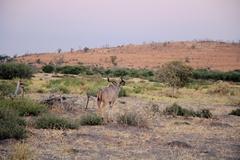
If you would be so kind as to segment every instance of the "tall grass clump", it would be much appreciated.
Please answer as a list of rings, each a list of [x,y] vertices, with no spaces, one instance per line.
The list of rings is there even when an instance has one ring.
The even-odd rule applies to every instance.
[[[0,101],[0,107],[5,107],[13,109],[17,111],[18,111],[19,116],[30,116],[28,115],[36,116],[47,111],[47,106],[45,104],[41,104],[36,101],[32,100],[33,99],[23,98],[18,98],[12,99],[6,98]]]
[[[45,115],[41,117],[36,120],[35,124],[35,128],[38,129],[42,128],[43,129],[60,129],[58,130],[63,129],[63,130],[66,129],[78,129],[79,127],[79,123],[76,121],[75,121],[68,119],[59,117],[52,115]]]
[[[86,116],[82,116],[80,120],[80,124],[83,125],[92,125],[90,126],[95,125],[103,125],[104,121],[103,118],[97,115],[84,115]]]
[[[18,112],[12,109],[5,107],[0,107],[0,140],[11,138],[19,139],[23,139],[26,138],[26,124],[25,120],[20,117],[19,118]]]
[[[218,94],[225,95],[227,94],[234,95],[234,91],[230,89],[230,84],[227,82],[219,81],[209,87],[208,91],[207,92],[207,93],[212,94]]]
[[[7,147],[10,149],[8,149],[10,153],[5,157],[7,158],[3,157],[3,159],[14,160],[27,160],[34,159],[34,153],[32,149],[31,149],[29,145],[24,142],[18,142],[15,144]]]
[[[133,126],[142,127],[148,127],[147,119],[140,115],[136,113],[132,112],[126,112],[123,114],[118,115],[116,120],[118,124]]]

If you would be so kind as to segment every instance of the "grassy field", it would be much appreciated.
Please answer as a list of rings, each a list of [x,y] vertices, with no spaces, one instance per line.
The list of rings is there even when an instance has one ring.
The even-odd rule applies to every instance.
[[[240,86],[235,84],[231,84],[226,82],[196,81],[186,88],[181,88],[174,96],[172,89],[162,84],[139,79],[133,79],[126,77],[126,85],[122,88],[125,92],[123,97],[119,97],[118,101],[113,108],[114,121],[110,123],[106,123],[99,125],[81,125],[75,129],[40,129],[35,126],[38,119],[44,116],[51,115],[73,121],[79,121],[84,116],[97,114],[96,98],[94,96],[99,88],[109,84],[105,79],[94,77],[72,77],[61,75],[44,74],[40,73],[30,80],[23,80],[26,91],[25,97],[32,99],[39,100],[49,97],[51,92],[57,95],[74,96],[78,96],[77,100],[74,104],[75,110],[68,111],[63,107],[55,106],[51,107],[48,111],[36,116],[24,116],[26,123],[27,138],[23,140],[6,139],[0,141],[0,159],[89,159],[150,159],[154,160],[163,159],[240,159],[240,117],[228,114],[233,110],[239,108]],[[200,109],[209,109],[212,114],[212,118],[206,118],[187,116],[164,115],[162,111],[175,103],[184,108],[196,111]],[[120,124],[118,121],[120,116],[128,114],[134,115],[135,125]],[[89,102],[88,109],[84,109],[86,104],[86,92],[92,93],[92,98]],[[104,119],[107,119],[108,105],[104,110]],[[199,85],[202,89],[196,90]]]

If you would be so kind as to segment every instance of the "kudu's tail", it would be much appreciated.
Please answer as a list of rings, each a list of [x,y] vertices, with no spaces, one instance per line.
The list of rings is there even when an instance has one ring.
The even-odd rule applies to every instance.
[[[103,93],[102,89],[100,89],[97,94],[97,101],[102,101],[102,93]]]

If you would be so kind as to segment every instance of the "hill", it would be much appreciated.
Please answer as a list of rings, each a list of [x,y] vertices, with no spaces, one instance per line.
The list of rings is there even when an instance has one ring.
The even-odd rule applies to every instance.
[[[227,71],[236,69],[240,69],[240,43],[229,43],[218,41],[193,41],[191,42],[186,41],[182,42],[176,42],[152,43],[137,45],[132,44],[112,47],[93,48],[89,49],[85,47],[85,49],[59,53],[42,53],[28,54],[15,58],[16,61],[23,62],[34,66],[40,69],[42,65],[52,63],[56,65],[76,65],[80,64],[88,66],[95,66],[107,68],[108,67],[113,67],[113,61],[115,62],[118,67],[134,68],[139,69],[141,68],[152,69],[162,66],[164,63],[175,60],[180,60],[185,62],[189,65],[196,69],[209,67],[213,70]]]

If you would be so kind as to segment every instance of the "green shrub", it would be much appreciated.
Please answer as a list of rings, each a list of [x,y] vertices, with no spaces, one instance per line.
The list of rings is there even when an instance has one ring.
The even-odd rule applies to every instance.
[[[6,96],[12,93],[14,93],[15,89],[16,89],[16,85],[17,83],[13,81],[9,81],[3,80],[4,81],[0,81],[0,100],[4,98]]]
[[[212,116],[212,114],[209,109],[201,109],[197,111],[195,111],[191,109],[183,108],[176,103],[173,104],[165,108],[165,110],[163,112],[164,115],[182,116],[188,117],[188,116],[204,118],[211,118]]]
[[[126,112],[122,115],[118,115],[117,118],[117,120],[116,120],[118,124],[127,125],[133,126],[144,127],[148,127],[147,120],[142,116],[137,114],[137,113],[130,112]]]
[[[2,107],[1,105],[0,110],[0,140],[11,138],[19,139],[23,139],[26,138],[26,124],[25,120],[18,116],[18,115],[17,111],[14,110],[6,107]]]
[[[229,114],[229,115],[233,115],[240,116],[240,109],[235,109],[237,110],[232,110]]]
[[[36,116],[40,114],[41,113],[45,112],[47,110],[47,106],[43,104],[39,104],[39,103],[33,100],[24,98],[25,99],[19,98],[11,99],[7,98],[9,99],[4,99],[0,101],[0,107],[5,107],[13,109],[17,111],[18,111],[19,115],[22,116],[26,116],[31,115]]]
[[[38,129],[42,128],[43,129],[78,129],[79,125],[80,124],[76,121],[71,120],[64,118],[59,117],[52,115],[45,115],[41,117],[36,120],[35,124],[35,128]]]
[[[141,93],[142,89],[141,91],[141,88],[137,87],[136,89],[134,86],[133,92],[137,94],[140,93]]]
[[[21,78],[25,78],[30,79],[33,75],[33,71],[31,67],[23,63],[19,63],[12,62],[8,63],[0,63],[0,79],[6,79]]]
[[[42,71],[46,73],[52,73],[54,70],[54,66],[49,64],[47,65],[46,65],[42,67]]]
[[[103,118],[97,115],[84,115],[86,116],[82,116],[80,120],[80,124],[83,125],[102,125],[104,122]]]
[[[198,117],[203,118],[211,118],[212,116],[212,114],[209,109],[201,109],[197,111],[195,115]]]
[[[66,87],[62,86],[59,87],[59,91],[60,91],[65,94],[69,94],[70,92]]]
[[[127,97],[128,96],[126,90],[123,88],[121,88],[121,91],[119,93],[119,97]]]
[[[63,74],[77,74],[75,75],[81,74],[79,73],[91,75],[93,73],[90,71],[90,67],[84,66],[80,66],[80,65],[78,66],[65,66],[56,68],[57,71],[62,73]]]
[[[208,71],[205,69],[196,69],[198,70],[194,70],[193,74],[193,78],[198,79],[208,79],[219,80],[230,81],[239,82],[240,80],[240,73],[236,71],[220,72],[222,71]]]

